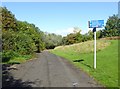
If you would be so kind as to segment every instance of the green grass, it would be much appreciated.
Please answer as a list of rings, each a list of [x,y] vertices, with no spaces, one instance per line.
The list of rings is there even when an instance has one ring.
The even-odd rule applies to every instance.
[[[33,55],[24,55],[17,57],[12,57],[14,58],[10,59],[11,60],[6,63],[10,64],[19,64],[25,62],[33,57],[31,56]]]
[[[94,58],[93,51],[93,41],[90,41],[82,43],[72,45],[68,46],[64,46],[58,47],[53,50],[51,50],[51,52],[59,56],[61,56],[67,59],[77,67],[82,69],[89,74],[95,78],[95,80],[96,80],[101,84],[107,87],[117,87],[118,85],[118,41],[116,40],[111,40],[107,41],[103,40],[98,40],[97,43],[97,68],[95,71],[93,68],[93,56]],[[81,59],[85,60],[81,62],[73,62],[73,60],[77,60],[77,59]]]
[[[35,57],[34,53],[32,56],[32,54],[26,55],[21,55],[17,53],[15,53],[17,54],[13,56],[12,54],[12,57],[3,57],[3,59],[1,60],[3,60],[2,64],[19,64],[27,61],[28,60],[29,60]]]

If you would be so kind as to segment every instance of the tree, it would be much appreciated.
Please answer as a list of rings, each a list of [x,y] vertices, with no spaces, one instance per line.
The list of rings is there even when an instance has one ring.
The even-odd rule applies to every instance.
[[[104,37],[105,37],[118,36],[119,36],[120,30],[120,18],[119,20],[118,15],[113,15],[112,17],[111,15],[107,21],[105,28],[103,31],[104,31],[104,35],[103,33]]]
[[[87,34],[88,34],[88,40],[93,40],[93,33],[94,35],[93,31],[89,30]]]
[[[80,33],[81,31],[79,27],[74,27],[73,33],[68,34],[66,37],[63,37],[63,44],[69,45],[70,44],[82,42],[82,34]]]
[[[3,7],[2,10],[2,30],[15,30],[13,31],[17,30],[16,27],[16,19],[14,15],[9,11],[8,11],[6,7]]]
[[[57,35],[53,33],[44,33],[42,40],[43,41],[45,42],[45,45],[47,49],[53,49],[53,48],[62,44],[62,36],[61,35]]]
[[[13,54],[15,53],[15,54],[17,53],[19,55],[33,54],[36,50],[36,52],[41,52],[45,47],[44,42],[42,40],[42,36],[44,35],[42,31],[40,31],[40,29],[33,24],[31,24],[25,21],[24,22],[22,21],[18,21],[13,14],[9,11],[8,11],[6,7],[3,7],[2,14],[2,47],[3,53],[2,51],[3,60],[6,59],[5,57],[9,57],[8,58],[14,56]]]
[[[21,31],[30,37],[31,37],[31,38],[33,41],[36,47],[36,52],[40,52],[45,48],[44,43],[42,40],[43,33],[44,32],[40,31],[40,29],[33,24],[31,24],[25,21],[24,22],[20,21],[17,21],[17,27],[18,31]]]

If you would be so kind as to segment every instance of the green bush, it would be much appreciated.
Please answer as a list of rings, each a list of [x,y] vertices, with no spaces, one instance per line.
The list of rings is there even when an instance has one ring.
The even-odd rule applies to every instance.
[[[13,51],[9,50],[5,51],[3,51],[2,54],[2,62],[7,62],[11,60],[9,59],[12,59],[14,57],[19,57],[19,54]]]

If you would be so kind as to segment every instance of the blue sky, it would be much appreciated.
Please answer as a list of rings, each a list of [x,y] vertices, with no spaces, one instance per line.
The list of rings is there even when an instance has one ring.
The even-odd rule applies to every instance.
[[[82,33],[86,33],[89,29],[88,28],[88,21],[93,20],[104,20],[106,24],[107,19],[114,14],[117,14],[118,12],[118,3],[116,2],[73,2],[75,3],[71,2],[36,2],[32,3],[28,2],[8,2],[10,3],[5,2],[1,4],[3,5],[1,6],[6,6],[15,16],[18,20],[25,21],[35,24],[38,27],[43,31],[46,32],[54,33],[58,34],[65,35],[72,32],[74,26],[75,27],[79,27],[82,31]]]

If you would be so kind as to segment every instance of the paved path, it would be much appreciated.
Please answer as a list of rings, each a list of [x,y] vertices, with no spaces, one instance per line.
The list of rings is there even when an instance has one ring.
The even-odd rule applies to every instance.
[[[18,67],[17,65],[17,70],[10,70],[10,71],[14,77],[15,80],[21,80],[21,82],[26,83],[24,82],[29,82],[29,85],[32,87],[74,87],[72,86],[79,87],[100,87],[100,85],[96,83],[93,79],[94,78],[90,78],[87,74],[82,71],[77,69],[66,60],[62,58],[50,53],[46,51],[43,52],[36,55],[38,55],[38,58],[19,65]],[[18,86],[20,85],[15,85]]]

